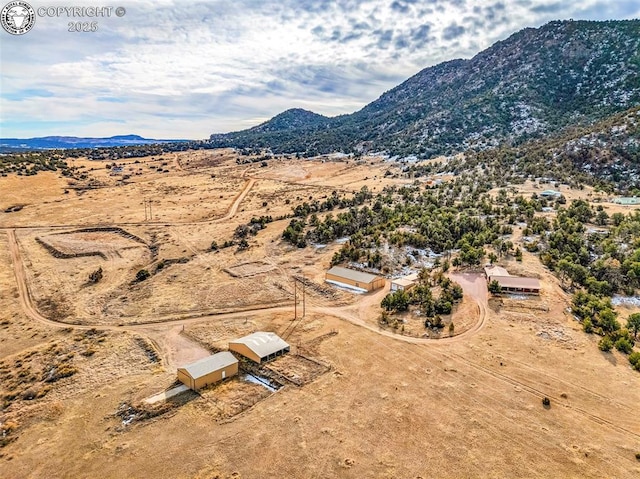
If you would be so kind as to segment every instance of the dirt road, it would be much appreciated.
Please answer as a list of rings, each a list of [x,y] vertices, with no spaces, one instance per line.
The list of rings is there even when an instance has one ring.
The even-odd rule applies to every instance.
[[[28,285],[23,263],[20,254],[19,247],[14,230],[7,230],[8,243],[15,276],[20,299],[20,303],[26,315],[35,320],[50,326],[60,327],[61,323],[50,320],[39,313],[33,303],[28,289]]]
[[[172,327],[163,326],[156,328],[148,327],[142,331],[151,339],[159,350],[165,362],[165,366],[172,370],[176,369],[180,366],[191,363],[211,355],[210,351],[181,333],[184,331],[182,325],[170,326]]]
[[[246,183],[242,191],[236,198],[230,207],[226,215],[221,218],[219,218],[212,221],[216,222],[222,222],[233,218],[236,214],[241,203],[253,187],[256,181],[253,177],[246,182]]]

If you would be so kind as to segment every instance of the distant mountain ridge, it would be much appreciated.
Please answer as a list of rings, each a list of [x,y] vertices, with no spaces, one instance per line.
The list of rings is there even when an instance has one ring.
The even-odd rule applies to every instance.
[[[355,113],[331,118],[303,110],[289,110],[254,128],[232,133],[210,135],[211,146],[253,148],[269,148],[276,153],[304,152],[308,155],[327,153],[335,151],[354,152],[371,150],[386,151],[393,155],[426,157],[463,151],[469,148],[484,149],[504,144],[518,144],[533,138],[556,133],[568,127],[590,124],[640,104],[640,20],[598,22],[584,21],[553,21],[539,28],[525,28],[467,60],[453,60],[426,68]]]
[[[161,143],[170,143],[188,141],[186,140],[169,140],[147,139],[140,136],[131,134],[129,135],[120,135],[104,138],[91,138],[68,136],[49,136],[25,139],[11,138],[0,138],[0,151],[6,152],[24,150],[59,149],[78,148],[90,148],[143,145]]]
[[[277,115],[268,121],[248,130],[261,133],[285,131],[293,129],[297,129],[302,130],[330,126],[331,122],[330,118],[310,111],[298,108],[294,108],[285,111]]]

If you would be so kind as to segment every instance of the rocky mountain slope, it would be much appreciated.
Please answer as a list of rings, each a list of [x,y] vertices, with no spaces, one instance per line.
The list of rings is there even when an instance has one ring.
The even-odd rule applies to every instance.
[[[454,60],[424,69],[356,113],[329,118],[302,110],[289,110],[252,129],[226,134],[215,134],[209,139],[213,146],[268,148],[275,152],[303,152],[310,155],[335,151],[353,152],[370,150],[385,151],[393,155],[427,157],[467,150],[491,148],[500,144],[515,144],[561,131],[565,128],[591,124],[640,104],[640,20],[598,22],[576,21],[555,21],[536,29],[530,28],[518,32],[468,60]]]

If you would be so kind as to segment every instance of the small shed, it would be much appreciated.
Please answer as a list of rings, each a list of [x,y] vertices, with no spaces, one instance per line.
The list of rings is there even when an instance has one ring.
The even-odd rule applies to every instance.
[[[229,349],[259,364],[263,362],[269,361],[290,352],[290,345],[276,334],[271,332],[256,332],[235,340],[229,343]]]
[[[414,287],[417,283],[418,279],[418,275],[414,273],[414,274],[409,275],[399,278],[392,280],[390,289],[393,293],[393,291],[401,290],[408,291]]]
[[[379,276],[342,267],[335,266],[327,271],[325,278],[325,282],[333,283],[342,286],[352,287],[364,290],[368,292],[384,287],[385,283],[385,279]]]
[[[238,374],[238,360],[229,351],[224,352],[220,352],[185,366],[178,369],[177,374],[178,380],[194,391],[196,391],[206,386],[223,380]]]

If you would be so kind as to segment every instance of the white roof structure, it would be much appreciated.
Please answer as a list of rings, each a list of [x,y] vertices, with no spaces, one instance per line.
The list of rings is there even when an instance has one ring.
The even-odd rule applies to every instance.
[[[246,346],[262,359],[270,355],[290,347],[290,345],[277,335],[271,332],[256,332],[230,342],[230,344],[240,343]]]
[[[487,277],[499,276],[503,277],[510,276],[510,275],[506,269],[502,267],[494,265],[486,265],[484,268],[485,273]]]
[[[184,370],[194,379],[202,377],[212,372],[234,364],[238,362],[234,355],[227,351],[219,352],[210,356],[180,368]]]
[[[545,197],[559,197],[563,195],[558,191],[552,190],[546,190],[542,192],[541,191],[540,196]]]
[[[407,287],[411,286],[415,284],[415,280],[413,280],[405,278],[399,278],[391,281],[393,284],[405,287]]]
[[[334,266],[327,271],[327,274],[329,274],[352,280],[358,283],[365,283],[367,284],[372,282],[378,278],[376,275],[368,273],[358,271],[342,267]]]

